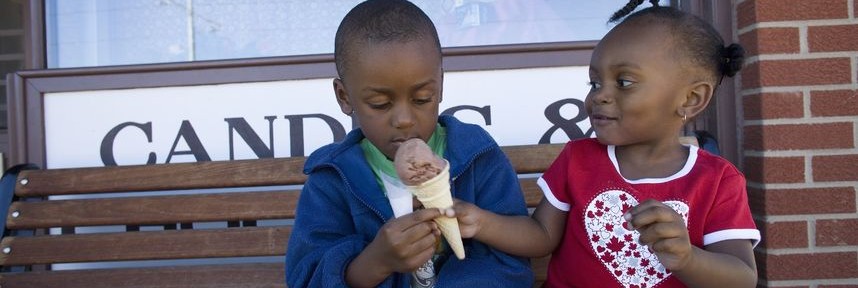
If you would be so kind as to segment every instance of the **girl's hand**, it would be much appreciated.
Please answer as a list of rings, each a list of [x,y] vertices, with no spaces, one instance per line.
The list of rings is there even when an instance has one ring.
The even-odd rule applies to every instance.
[[[640,233],[639,242],[647,246],[654,253],[665,268],[675,271],[679,271],[687,266],[691,262],[694,255],[693,248],[690,242],[686,225],[681,215],[663,203],[655,200],[649,199],[627,211],[624,217],[627,222],[627,229],[636,230]]]
[[[477,236],[482,228],[484,222],[485,212],[484,210],[471,203],[457,199],[454,199],[454,205],[442,212],[448,217],[457,217],[462,238],[473,238]]]

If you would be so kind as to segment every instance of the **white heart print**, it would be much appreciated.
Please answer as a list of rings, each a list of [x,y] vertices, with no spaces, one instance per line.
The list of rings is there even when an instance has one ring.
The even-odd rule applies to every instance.
[[[610,274],[614,276],[619,283],[628,288],[634,288],[655,287],[671,274],[658,260],[655,254],[651,253],[646,246],[638,244],[639,232],[626,230],[623,224],[626,222],[623,217],[625,212],[639,204],[638,200],[628,193],[620,190],[609,190],[597,195],[588,205],[584,217],[584,222],[591,246],[597,256],[605,266]],[[687,226],[689,209],[687,204],[679,201],[664,201],[663,203],[681,214]]]

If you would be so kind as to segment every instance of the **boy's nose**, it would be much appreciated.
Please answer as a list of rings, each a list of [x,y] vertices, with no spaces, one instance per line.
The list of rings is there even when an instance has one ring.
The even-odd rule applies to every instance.
[[[392,119],[392,123],[395,128],[409,128],[415,124],[415,119],[413,111],[406,105],[400,105],[400,107],[394,108],[394,113]]]

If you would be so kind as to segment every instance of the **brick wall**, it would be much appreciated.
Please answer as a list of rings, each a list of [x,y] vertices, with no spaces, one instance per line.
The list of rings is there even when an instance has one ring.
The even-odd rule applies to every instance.
[[[858,183],[858,67],[858,0],[734,0],[737,39],[748,49],[749,62],[742,74],[739,92],[742,101],[742,142],[744,171],[747,176],[751,207],[764,239],[755,251],[759,268],[760,287],[858,287],[858,221],[856,189]]]

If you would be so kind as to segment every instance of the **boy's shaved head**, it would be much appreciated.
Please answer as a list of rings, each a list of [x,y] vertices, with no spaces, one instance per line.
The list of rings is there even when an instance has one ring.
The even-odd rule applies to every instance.
[[[440,41],[434,25],[429,17],[419,8],[411,2],[404,0],[368,0],[354,7],[343,19],[336,33],[335,40],[335,60],[337,72],[340,78],[344,77],[352,59],[359,57],[362,48],[368,44],[398,42],[408,42],[418,40],[430,40],[437,48],[439,58],[441,54]]]

